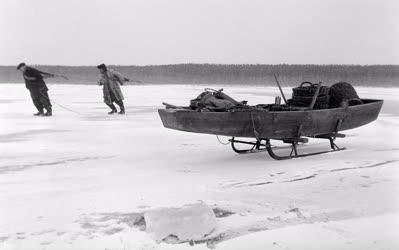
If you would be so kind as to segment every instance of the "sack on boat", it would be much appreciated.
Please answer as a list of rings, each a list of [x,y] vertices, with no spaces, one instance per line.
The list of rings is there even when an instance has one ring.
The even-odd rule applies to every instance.
[[[224,111],[243,104],[235,100],[221,91],[221,90],[213,92],[209,91],[205,91],[200,94],[197,98],[190,100],[190,108],[193,109],[202,109],[214,111]]]
[[[243,104],[239,102],[234,99],[221,91],[217,91],[219,92],[215,92],[214,95],[216,98],[220,100],[221,99],[228,101],[233,104],[236,105],[238,105]]]
[[[329,94],[330,95],[329,106],[333,108],[336,107],[345,106],[349,105],[350,106],[355,105],[362,104],[362,102],[359,97],[356,91],[352,85],[346,82],[339,82],[334,84],[330,87]]]
[[[235,105],[232,101],[228,100],[222,98],[222,96],[218,95],[218,92],[214,93],[209,92],[202,97],[201,102],[204,106],[204,107],[212,109],[225,110],[234,107]]]

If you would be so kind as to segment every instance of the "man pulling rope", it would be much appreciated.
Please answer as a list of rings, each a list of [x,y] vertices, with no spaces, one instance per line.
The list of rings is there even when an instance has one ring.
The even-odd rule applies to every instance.
[[[123,101],[124,97],[121,90],[120,86],[127,82],[131,80],[126,77],[122,76],[119,72],[107,68],[105,64],[101,64],[96,67],[100,70],[101,76],[98,84],[103,86],[103,93],[104,103],[112,109],[108,114],[113,114],[117,112],[114,102],[121,108],[119,114],[125,114],[125,109]]]
[[[16,69],[21,71],[24,79],[26,88],[30,91],[30,93],[34,106],[37,108],[38,112],[33,115],[38,116],[52,116],[52,107],[50,99],[48,93],[48,89],[44,80],[46,78],[63,77],[61,78],[68,79],[67,77],[61,75],[57,75],[49,73],[43,72],[32,67],[28,66],[24,63],[20,63]],[[44,109],[47,111],[44,113]]]

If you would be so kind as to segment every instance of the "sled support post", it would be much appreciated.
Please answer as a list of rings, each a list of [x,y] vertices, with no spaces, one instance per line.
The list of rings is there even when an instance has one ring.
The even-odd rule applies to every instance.
[[[315,136],[315,138],[326,139],[328,139],[330,143],[330,146],[333,151],[342,150],[346,149],[345,148],[341,148],[337,146],[335,142],[336,138],[344,138],[345,136],[345,134],[338,133],[338,132],[341,127],[342,123],[342,119],[339,119],[336,124],[336,126],[334,132],[328,134],[324,134]]]
[[[334,141],[336,139],[338,132],[342,124],[342,119],[339,119],[337,122],[336,127],[334,133]]]

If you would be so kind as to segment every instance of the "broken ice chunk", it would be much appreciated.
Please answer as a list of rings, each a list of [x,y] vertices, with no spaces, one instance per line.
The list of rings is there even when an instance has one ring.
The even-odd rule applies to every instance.
[[[146,224],[146,230],[155,241],[160,242],[166,239],[174,238],[174,243],[184,242],[194,240],[194,241],[203,239],[205,236],[210,234],[216,227],[216,218],[214,212],[208,205],[203,202],[201,202],[194,204],[186,205],[180,208],[161,208],[145,212],[144,217]]]

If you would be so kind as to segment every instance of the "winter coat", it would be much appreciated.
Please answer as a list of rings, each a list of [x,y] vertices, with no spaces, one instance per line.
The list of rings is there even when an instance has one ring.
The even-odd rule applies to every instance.
[[[123,82],[128,80],[127,78],[123,76],[118,72],[114,70],[110,69],[109,68],[106,72],[101,74],[101,77],[99,81],[99,85],[103,85],[103,92],[104,102],[108,104],[110,104],[115,101],[120,101],[124,99],[120,86],[121,85],[123,85]],[[112,98],[113,95],[115,99]]]
[[[43,79],[43,76],[52,76],[51,74],[37,70],[37,69],[30,67],[26,66],[26,70],[23,74],[24,79],[26,88],[30,90],[32,92],[36,92],[40,90],[45,91],[49,90],[48,89]],[[33,80],[27,79],[26,77],[33,78],[35,79]]]

